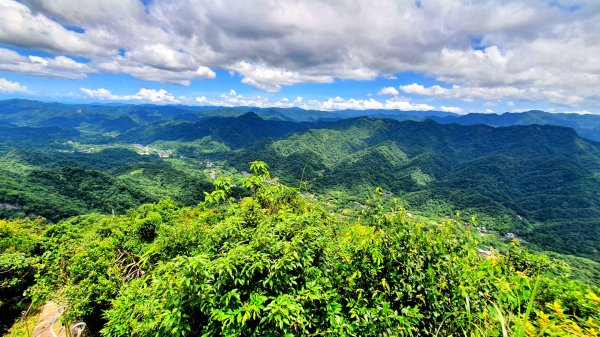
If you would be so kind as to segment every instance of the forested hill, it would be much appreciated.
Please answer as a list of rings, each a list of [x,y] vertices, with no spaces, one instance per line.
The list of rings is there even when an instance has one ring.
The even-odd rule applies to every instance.
[[[495,128],[481,125],[474,126],[444,125],[430,121],[422,122],[360,118],[342,121],[328,128],[314,129],[279,140],[260,144],[237,152],[229,161],[236,166],[260,158],[272,163],[273,170],[294,186],[301,186],[300,179],[306,182],[308,190],[337,192],[344,191],[341,196],[359,196],[378,185],[397,194],[411,207],[428,213],[447,214],[456,209],[479,215],[482,222],[503,231],[514,231],[543,246],[599,260],[600,214],[600,148],[596,144],[581,138],[571,129],[553,126],[519,126]]]
[[[241,182],[247,197],[233,198],[233,180],[225,175],[216,179],[204,202],[192,207],[181,208],[168,201],[143,205],[119,216],[92,214],[71,218],[54,225],[38,220],[0,220],[0,260],[5,271],[0,274],[0,281],[11,286],[0,288],[0,334],[27,335],[36,315],[18,317],[22,311],[38,308],[48,300],[67,305],[61,318],[66,322],[86,322],[86,334],[108,336],[348,336],[595,336],[599,325],[600,301],[597,287],[570,278],[561,264],[544,256],[529,253],[515,240],[501,250],[492,249],[487,255],[481,254],[483,236],[476,231],[476,218],[466,223],[457,218],[444,220],[417,218],[379,189],[374,191],[362,209],[331,210],[312,196],[304,196],[296,189],[276,183],[264,162],[252,162],[248,176]]]
[[[579,136],[572,128],[548,125],[524,125],[501,127],[478,125],[441,124],[431,120],[419,121],[360,117],[340,120],[303,122],[266,118],[259,112],[236,113],[235,117],[208,117],[208,110],[196,108],[188,120],[184,111],[152,106],[93,106],[105,112],[97,114],[77,110],[65,113],[74,106],[59,104],[44,116],[53,116],[52,122],[40,117],[28,124],[59,124],[63,126],[24,125],[13,117],[32,114],[46,104],[38,102],[24,112],[14,107],[2,118],[14,120],[0,124],[0,178],[0,214],[5,217],[42,215],[54,221],[70,216],[94,211],[118,213],[143,202],[169,198],[182,205],[192,205],[200,202],[216,171],[244,170],[249,161],[266,160],[283,181],[323,195],[337,205],[360,201],[378,185],[400,197],[404,205],[421,214],[443,216],[460,209],[466,218],[476,214],[481,225],[504,233],[513,232],[544,249],[586,257],[599,261],[600,177],[600,150],[597,144]],[[75,127],[59,123],[61,116],[105,117],[101,130],[88,121]],[[126,124],[122,113],[135,109],[148,118],[142,120],[135,113],[128,117],[136,123]]]
[[[69,304],[67,319],[85,321],[91,331],[109,336],[184,335],[251,335],[256,330],[287,334],[341,334],[350,329],[357,335],[372,336],[400,330],[407,335],[476,335],[482,331],[495,336],[527,330],[535,337],[543,331],[597,331],[600,300],[594,287],[600,278],[600,146],[567,127],[548,125],[487,126],[437,122],[364,117],[299,122],[264,116],[265,112],[219,111],[229,117],[208,115],[202,108],[191,112],[139,106],[140,114],[121,115],[133,107],[97,106],[106,113],[60,112],[71,105],[62,105],[29,123],[15,110],[0,118],[0,258],[0,295],[0,332],[4,332],[31,303],[38,307],[49,299]],[[548,255],[568,262],[569,268]]]
[[[209,136],[213,139],[235,148],[247,146],[256,142],[272,138],[281,138],[296,132],[329,124],[325,123],[294,122],[263,119],[253,112],[249,112],[240,116],[227,118],[217,117],[209,118],[199,122],[179,121],[160,123],[135,128],[117,137],[115,141],[123,142],[148,144],[157,141],[178,141],[189,142]],[[106,139],[107,142],[114,141],[114,139]]]
[[[252,112],[264,119],[292,122],[336,121],[344,119],[366,116],[374,118],[389,118],[401,121],[408,120],[422,121],[430,118],[444,124],[454,123],[466,125],[482,124],[494,126],[531,125],[535,124],[563,126],[573,128],[581,136],[591,140],[600,141],[600,116],[590,114],[586,115],[576,114],[552,113],[535,110],[517,113],[490,114],[472,113],[461,115],[440,111],[412,111],[371,109],[367,110],[351,110],[329,111],[307,110],[299,108],[278,108],[199,106],[171,105],[99,104],[74,104],[52,103],[19,99],[0,101],[0,121],[21,126],[47,127],[51,126],[73,128],[88,132],[113,132],[122,133],[132,129],[159,123],[178,121],[196,122],[213,117],[236,117]]]
[[[431,118],[441,123],[456,123],[464,125],[471,125],[482,124],[494,126],[531,125],[535,124],[546,125],[556,125],[568,127],[575,129],[582,137],[597,141],[600,141],[600,116],[591,114],[585,115],[577,114],[551,113],[535,110],[518,113],[489,114],[473,113],[461,116],[431,116]]]
[[[431,117],[444,117],[455,116],[454,114],[440,111],[365,110],[321,111],[296,108],[264,108],[239,106],[235,107],[204,106],[115,104],[117,105],[48,103],[36,101],[17,99],[0,101],[0,121],[22,126],[56,126],[82,129],[93,132],[104,131],[114,131],[123,132],[136,127],[150,125],[156,123],[175,121],[198,121],[213,117],[236,117],[249,113],[253,113],[264,119],[297,122],[331,121],[360,116],[372,116],[394,118],[402,120],[410,119],[421,120]]]

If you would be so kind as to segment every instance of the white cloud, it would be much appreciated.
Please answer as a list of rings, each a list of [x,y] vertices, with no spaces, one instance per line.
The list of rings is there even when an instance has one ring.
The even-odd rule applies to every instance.
[[[240,74],[244,83],[271,92],[299,83],[328,83],[338,79],[368,80],[380,76],[387,78],[406,71],[418,72],[471,91],[457,94],[463,100],[477,100],[481,96],[500,97],[504,100],[521,100],[528,96],[530,101],[568,105],[580,109],[591,106],[599,106],[600,60],[600,3],[596,1],[568,2],[578,5],[578,10],[566,10],[554,1],[478,1],[462,0],[390,1],[374,2],[365,0],[317,1],[301,1],[289,0],[254,2],[239,0],[216,2],[208,0],[154,1],[144,4],[138,0],[32,0],[22,1],[0,0],[0,44],[44,51],[76,60],[78,55],[89,59],[88,69],[71,69],[71,78],[81,78],[91,71],[125,73],[146,80],[188,85],[194,80],[215,78],[215,68]],[[19,67],[2,65],[4,70],[24,72],[49,76],[32,65]],[[82,32],[75,32],[64,27],[82,27]]]
[[[28,88],[20,83],[10,81],[4,78],[0,78],[0,93],[24,93],[29,92]]]
[[[177,97],[163,89],[158,90],[142,88],[137,93],[130,95],[118,95],[105,88],[92,89],[83,87],[79,89],[87,98],[111,101],[132,101],[162,104],[189,104],[233,107],[234,106],[248,106],[265,108],[270,107],[290,108],[295,107],[304,109],[323,110],[330,111],[335,110],[396,109],[401,110],[422,111],[435,110],[435,107],[427,104],[413,103],[399,97],[394,97],[381,102],[372,98],[364,99],[333,97],[322,101],[318,100],[307,100],[299,96],[293,99],[284,97],[274,101],[267,97],[259,95],[246,96],[232,89],[227,93],[223,93],[212,99],[205,96],[193,97],[181,96]]]
[[[158,104],[163,104],[167,103],[176,104],[181,103],[188,98],[182,97],[176,98],[174,95],[163,89],[158,90],[154,89],[141,88],[138,92],[132,95],[115,95],[110,90],[103,88],[95,89],[83,88],[83,87],[79,89],[88,97],[96,99],[118,101],[133,101],[146,102]]]
[[[95,54],[102,55],[107,52],[93,41],[88,40],[86,34],[80,34],[69,30],[65,28],[60,24],[50,19],[42,13],[34,13],[26,6],[20,2],[9,0],[0,0],[0,11],[2,14],[2,20],[0,20],[0,41],[7,44],[14,45],[26,48],[39,49],[56,52],[64,52],[76,54]],[[80,7],[76,5],[72,7]]]
[[[134,62],[161,69],[175,71],[184,71],[192,69],[198,66],[192,56],[181,51],[174,50],[168,46],[160,44],[141,45],[140,47],[127,52],[127,61]]]
[[[577,110],[575,111],[566,111],[563,113],[583,114],[594,114],[594,113],[588,110]]]
[[[441,106],[440,109],[441,111],[455,113],[462,113],[464,112],[462,108],[458,107],[450,106]]]
[[[381,95],[390,95],[395,96],[399,95],[399,93],[397,89],[393,87],[387,87],[383,88],[376,94]]]
[[[346,99],[339,97],[329,98],[323,101],[315,100],[305,100],[299,97],[293,100],[285,97],[276,101],[272,101],[268,98],[263,96],[247,96],[235,93],[233,90],[228,94],[221,94],[218,99],[202,101],[201,104],[220,106],[250,106],[266,108],[267,107],[277,107],[284,108],[297,107],[307,109],[331,111],[336,110],[345,110],[349,109],[354,110],[379,109],[417,110],[419,111],[434,110],[434,107],[426,104],[413,104],[407,101],[393,100],[380,101],[373,99],[358,99],[352,98]]]
[[[398,97],[394,97],[385,101],[384,109],[396,109],[410,111],[426,111],[436,109],[432,106],[427,104],[415,104],[408,101],[404,99]]]
[[[530,101],[547,101],[555,104],[568,105],[574,105],[584,102],[584,98],[575,94],[570,94],[563,90],[557,90],[547,89],[541,90],[537,88],[522,88],[514,86],[484,87],[465,87],[457,85],[447,88],[436,85],[430,87],[426,87],[416,83],[400,86],[401,90],[409,94],[427,96],[432,96],[442,99],[456,99],[471,102],[477,100],[493,100],[511,98]]]
[[[383,101],[379,101],[372,98],[367,99],[363,99],[335,97],[321,101],[317,100],[305,100],[301,97],[297,97],[293,100],[285,97],[273,102],[269,98],[261,96],[247,96],[239,94],[234,90],[230,90],[229,94],[221,94],[218,99],[202,101],[202,104],[221,106],[244,106],[267,107],[279,107],[284,108],[297,107],[305,109],[323,110],[327,111],[338,110],[392,109],[424,111],[431,110],[435,110],[435,107],[425,104],[415,104],[396,97]]]
[[[149,66],[139,63],[132,63],[125,60],[121,57],[119,57],[111,61],[96,64],[97,69],[107,72],[116,73],[125,73],[141,79],[145,80],[169,83],[186,86],[190,85],[191,80],[198,78],[206,78],[210,79],[216,77],[216,73],[207,67],[201,66],[195,69],[177,71]]]
[[[73,79],[85,78],[87,73],[95,72],[87,64],[81,63],[65,56],[46,57],[34,56],[25,57],[9,49],[0,48],[0,70],[37,75],[42,76]]]
[[[487,110],[486,108],[484,112],[487,113],[495,113],[494,110],[488,108]]]
[[[355,109],[359,110],[370,109],[383,109],[385,105],[382,103],[372,98],[366,99],[366,100],[350,98],[351,99],[344,99],[338,96],[334,98],[330,98],[327,100],[320,103],[319,110],[336,110]]]
[[[91,98],[94,98],[104,100],[119,100],[121,99],[118,95],[113,95],[111,91],[107,89],[103,88],[95,89],[83,88],[83,87],[79,89],[87,96]]]
[[[274,106],[268,98],[260,96],[245,96],[237,93],[235,90],[231,89],[227,94],[223,93],[216,99],[212,100],[208,100],[207,105],[225,106],[244,106],[267,107]]]
[[[156,90],[152,89],[141,88],[135,95],[131,96],[131,99],[135,100],[146,101],[154,103],[180,103],[179,99],[175,98],[175,96],[163,89]]]
[[[275,68],[264,65],[258,65],[252,64],[242,61],[228,67],[228,69],[238,72],[243,76],[242,83],[254,86],[269,92],[278,92],[283,84],[287,86],[299,83],[308,82],[326,83],[333,82],[334,78],[331,76],[313,76],[300,73],[279,68]]]

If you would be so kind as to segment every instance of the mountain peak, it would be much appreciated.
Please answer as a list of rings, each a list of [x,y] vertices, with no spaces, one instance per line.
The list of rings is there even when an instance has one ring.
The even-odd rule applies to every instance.
[[[259,115],[254,112],[250,111],[238,117],[238,118],[247,119],[262,119]]]

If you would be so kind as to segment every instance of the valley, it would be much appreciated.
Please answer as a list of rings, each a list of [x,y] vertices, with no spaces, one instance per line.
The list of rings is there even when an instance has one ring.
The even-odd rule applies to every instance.
[[[404,0],[388,1],[342,0],[171,1],[163,0],[0,0],[0,337],[380,337],[600,337],[600,0]]]
[[[305,198],[321,205],[332,214],[354,218],[372,211],[373,191],[381,189],[381,202],[392,203],[404,210],[411,220],[432,223],[449,221],[474,232],[480,242],[470,250],[482,256],[494,256],[494,251],[509,252],[515,240],[528,249],[566,264],[569,276],[597,286],[600,277],[600,146],[595,141],[584,138],[571,128],[553,125],[522,125],[496,126],[439,123],[429,118],[390,118],[378,116],[364,116],[341,119],[327,118],[310,121],[300,110],[296,121],[269,118],[260,112],[225,109],[224,115],[208,116],[170,110],[163,107],[148,107],[136,123],[123,124],[115,108],[93,117],[101,129],[92,129],[78,107],[75,117],[63,111],[48,120],[20,126],[15,112],[0,128],[0,217],[5,219],[44,218],[50,228],[93,222],[112,216],[124,219],[147,207],[199,207],[223,198],[210,192],[225,177],[231,181],[227,191],[231,203],[253,196],[247,189],[249,163],[265,161],[274,179],[264,179],[265,186],[292,185]],[[96,318],[84,315],[88,324]],[[111,126],[113,118],[121,121]]]

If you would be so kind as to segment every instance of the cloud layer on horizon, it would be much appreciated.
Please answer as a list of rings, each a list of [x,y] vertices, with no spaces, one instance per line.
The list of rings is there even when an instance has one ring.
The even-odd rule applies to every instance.
[[[151,1],[146,4],[138,0],[28,0],[22,1],[0,0],[0,43],[26,50],[18,52],[0,47],[0,70],[42,76],[78,79],[93,73],[124,73],[145,80],[188,86],[195,80],[215,78],[217,69],[227,70],[240,74],[244,83],[269,92],[300,83],[329,83],[339,79],[369,80],[380,76],[389,77],[406,71],[417,72],[447,83],[448,87],[413,84],[399,87],[405,93],[427,97],[468,101],[496,99],[544,102],[576,108],[600,108],[600,2],[563,0],[543,1],[470,1],[464,0],[392,1],[316,1],[270,0],[251,2],[241,0],[221,1]],[[403,106],[397,88],[382,88],[379,94],[392,97],[384,101],[371,99],[359,100],[361,105]],[[332,98],[328,105],[333,108],[350,104]],[[27,55],[27,50],[48,52],[50,57]]]
[[[292,100],[285,98],[275,101],[263,96],[248,96],[240,94],[232,89],[227,93],[223,93],[213,100],[204,96],[196,97],[177,96],[163,89],[155,89],[141,88],[137,93],[129,95],[115,95],[109,89],[103,88],[94,89],[82,87],[80,91],[87,97],[98,100],[104,101],[141,102],[159,104],[196,104],[231,107],[236,106],[273,107],[287,108],[296,107],[305,109],[329,111],[351,109],[355,110],[378,109],[393,109],[409,111],[427,111],[436,110],[436,107],[426,104],[412,103],[408,98],[395,97],[382,101],[371,98],[367,99],[345,99],[338,96],[324,100],[305,100],[299,96]],[[462,112],[461,108],[441,106],[440,111],[454,112],[458,113]]]

